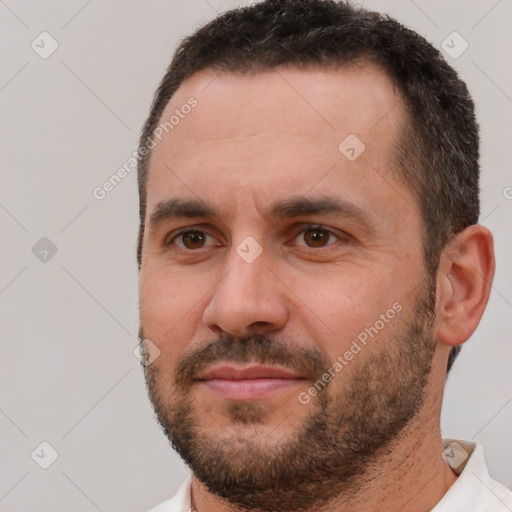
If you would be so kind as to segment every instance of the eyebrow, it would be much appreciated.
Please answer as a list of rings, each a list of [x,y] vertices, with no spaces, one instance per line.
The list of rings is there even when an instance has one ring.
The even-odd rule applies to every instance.
[[[198,217],[205,218],[214,218],[218,216],[216,210],[205,203],[203,201],[191,199],[180,199],[176,198],[163,201],[157,204],[150,218],[149,225],[151,229],[154,229],[166,221],[179,218],[194,218]]]
[[[271,205],[269,217],[276,220],[314,215],[329,214],[352,219],[361,225],[367,231],[372,231],[374,227],[369,215],[364,209],[357,205],[344,199],[333,196],[322,196],[314,198],[307,198],[303,196],[274,201]],[[168,220],[183,218],[202,218],[209,219],[220,218],[219,212],[213,207],[200,200],[190,199],[173,198],[158,203],[150,217],[149,226],[153,230]]]

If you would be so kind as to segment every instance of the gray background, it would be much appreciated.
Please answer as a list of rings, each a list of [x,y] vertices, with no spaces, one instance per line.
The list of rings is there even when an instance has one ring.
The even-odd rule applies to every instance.
[[[0,0],[0,37],[4,55],[0,81],[2,186],[0,196],[0,219],[4,241],[1,246],[0,304],[3,312],[0,383],[0,509],[4,511],[143,511],[172,494],[187,473],[154,421],[139,364],[132,352],[137,343],[138,321],[137,273],[135,255],[138,220],[138,201],[134,171],[100,202],[91,194],[131,157],[155,89],[179,40],[199,25],[238,2],[216,0],[168,1],[26,1]],[[512,204],[511,147],[512,68],[510,64],[512,7],[511,0],[467,1],[364,1],[363,5],[389,13],[422,34],[438,47],[452,31],[458,31],[470,46],[458,59],[449,59],[468,84],[477,105],[482,132],[482,221],[496,237],[497,273],[488,309],[475,335],[464,348],[448,382],[442,420],[443,436],[482,442],[492,476],[512,487],[512,407],[511,344],[512,290],[510,221]],[[41,469],[30,455],[45,440],[60,455],[48,469]],[[33,40],[47,51],[51,44],[38,35],[47,30],[60,46],[45,60],[30,47]],[[42,237],[48,237],[58,250],[53,254]],[[38,460],[51,456],[44,446]]]

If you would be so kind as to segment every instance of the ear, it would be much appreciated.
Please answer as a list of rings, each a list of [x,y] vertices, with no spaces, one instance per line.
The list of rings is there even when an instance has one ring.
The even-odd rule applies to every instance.
[[[437,340],[446,345],[453,346],[462,344],[473,334],[479,323],[488,301],[495,269],[495,261],[492,234],[488,229],[480,225],[472,225],[462,231],[447,243],[441,255],[437,276],[437,286],[436,309],[437,313],[436,326]]]

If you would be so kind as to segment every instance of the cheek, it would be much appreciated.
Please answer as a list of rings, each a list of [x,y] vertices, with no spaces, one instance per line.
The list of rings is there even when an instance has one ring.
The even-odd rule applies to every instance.
[[[207,279],[201,279],[196,275],[185,272],[173,271],[166,267],[153,268],[148,267],[141,272],[139,292],[140,296],[140,318],[145,336],[155,342],[163,353],[185,346],[188,340],[192,338],[201,316],[202,300],[206,298],[206,294],[209,289]]]
[[[332,360],[344,353],[355,338],[380,319],[380,315],[393,308],[393,304],[400,301],[400,294],[397,287],[398,283],[390,278],[389,272],[384,272],[380,275],[352,267],[347,267],[346,271],[338,271],[324,275],[317,274],[308,278],[304,276],[294,279],[293,289],[302,302],[296,305],[300,308],[301,316],[308,318],[306,324],[311,335],[318,343],[322,343],[324,350]],[[392,311],[394,317],[396,311]]]

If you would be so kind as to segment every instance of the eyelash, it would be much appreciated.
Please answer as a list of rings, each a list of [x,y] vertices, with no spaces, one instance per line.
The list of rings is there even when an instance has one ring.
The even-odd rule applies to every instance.
[[[302,235],[308,231],[313,230],[323,231],[334,237],[339,241],[349,242],[349,235],[345,234],[340,235],[322,225],[316,224],[309,224],[302,228],[294,235],[293,239],[295,239],[299,236]],[[192,227],[188,227],[173,233],[171,237],[167,237],[164,244],[166,248],[177,244],[172,243],[179,237],[188,233],[197,233],[204,234],[213,238],[215,238],[206,231],[198,228],[196,229]],[[189,249],[178,246],[175,246],[180,250],[191,252],[197,252],[205,248],[203,247],[196,249]],[[301,246],[314,250],[324,249],[334,244],[329,242],[326,246],[316,248],[305,245]]]

